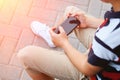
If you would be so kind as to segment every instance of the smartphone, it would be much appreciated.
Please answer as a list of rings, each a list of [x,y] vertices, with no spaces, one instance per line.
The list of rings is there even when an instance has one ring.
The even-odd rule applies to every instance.
[[[65,31],[68,36],[79,24],[80,26],[80,22],[77,18],[73,17],[69,17],[59,26],[63,27],[63,28]],[[59,34],[60,33],[58,28],[56,28],[55,33]]]

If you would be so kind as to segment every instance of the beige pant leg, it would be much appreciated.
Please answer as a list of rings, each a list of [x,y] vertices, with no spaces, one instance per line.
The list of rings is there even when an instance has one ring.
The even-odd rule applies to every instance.
[[[65,52],[63,52],[52,50],[47,49],[39,47],[33,46],[30,46],[26,47],[20,50],[18,54],[18,56],[20,60],[24,66],[24,67],[27,71],[31,71],[36,73],[37,72],[38,74],[41,73],[47,74],[49,76],[60,79],[61,80],[78,80],[80,76],[83,76],[81,75],[83,74],[79,75],[79,71],[74,67],[68,58],[64,53]]]
[[[76,29],[74,30],[77,37],[83,45],[87,48],[89,48],[89,47],[92,42],[94,35],[94,34],[96,30],[97,29],[90,28],[86,28],[88,29]],[[82,13],[86,13],[84,11],[78,8],[73,6],[68,6],[70,7],[67,7],[63,16],[63,17],[60,22],[61,23],[66,19],[68,14],[71,13],[79,12]]]
[[[88,49],[90,46],[93,40],[93,39],[96,29],[90,28],[86,28],[88,29],[75,29],[74,31],[77,37],[82,44]]]

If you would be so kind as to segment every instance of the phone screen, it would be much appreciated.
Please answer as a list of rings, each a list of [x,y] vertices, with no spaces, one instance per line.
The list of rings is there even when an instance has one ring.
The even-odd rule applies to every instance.
[[[68,36],[80,23],[81,22],[74,17],[70,17],[68,18],[59,26],[63,27],[63,28]],[[58,34],[59,34],[59,30],[58,28],[54,31]]]

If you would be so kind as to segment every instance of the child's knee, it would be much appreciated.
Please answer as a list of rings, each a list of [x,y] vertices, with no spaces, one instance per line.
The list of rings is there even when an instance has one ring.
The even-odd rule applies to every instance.
[[[72,12],[85,12],[83,10],[77,7],[73,6],[70,6],[66,7],[65,11]]]
[[[20,50],[19,51],[17,54],[18,59],[23,63],[26,62],[24,61],[28,59],[30,54],[30,50],[32,49],[32,46],[28,46]]]

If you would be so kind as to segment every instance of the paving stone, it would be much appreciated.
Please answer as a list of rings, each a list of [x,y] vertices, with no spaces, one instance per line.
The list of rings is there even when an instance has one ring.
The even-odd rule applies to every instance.
[[[20,28],[29,28],[33,20],[34,21],[38,21],[46,24],[50,26],[52,26],[53,25],[55,21],[48,20],[42,19],[36,18],[38,17],[35,18],[23,15],[19,15],[18,14],[14,15],[14,16],[11,22],[11,25],[13,25]]]
[[[22,69],[15,66],[6,65],[0,64],[0,76],[1,80],[20,80],[20,76]]]
[[[39,7],[40,5],[40,1],[42,0],[33,0],[32,6],[36,6]],[[43,0],[45,1],[47,0]]]
[[[37,18],[42,19],[48,20],[55,21],[57,14],[57,12],[53,10],[45,9],[37,7],[32,7],[30,12],[29,15],[29,16]]]
[[[0,22],[1,22],[9,24],[10,21],[13,15],[17,2],[17,0],[4,0],[4,4],[1,9],[0,12]]]
[[[88,6],[78,5],[80,4],[75,4],[73,5],[86,12],[87,12],[88,8]]]
[[[30,76],[29,76],[25,70],[22,72],[21,79],[19,80],[32,80]]]
[[[30,9],[32,4],[32,0],[19,0],[18,5],[17,5],[15,13],[18,14],[23,15],[27,15]]]
[[[34,39],[34,35],[31,30],[27,29],[23,29],[23,30],[18,43],[15,51],[17,51],[22,48],[28,45],[32,45]]]
[[[93,15],[97,17],[99,17],[101,12],[102,6],[101,2],[99,1],[101,0],[91,0],[90,3],[88,10],[88,13]]]
[[[18,39],[21,32],[21,28],[16,28],[16,27],[11,25],[3,24],[0,23],[0,35],[1,35],[14,38],[17,39]]]
[[[71,44],[74,48],[78,49],[79,45],[79,43],[78,39],[73,38],[69,37],[69,40]]]
[[[67,36],[73,38],[77,39],[76,34],[75,36],[74,30],[72,33]]]
[[[21,15],[15,14],[13,18],[12,17],[11,25],[13,25],[21,28],[30,27],[31,22],[35,19],[32,18],[24,15]]]
[[[100,14],[100,18],[104,18],[104,16],[105,12],[111,9],[111,5],[109,4],[107,4],[103,3],[101,13]]]
[[[90,0],[62,0],[64,1],[74,3],[81,5],[87,6],[89,4]]]
[[[54,25],[56,26],[61,23],[59,23],[59,22],[64,13],[65,12],[59,12],[57,15]]]
[[[71,6],[75,4],[72,3],[58,0],[48,0],[46,6],[47,9],[58,10],[56,11],[61,11],[66,10],[64,9],[68,6]]]
[[[102,10],[110,10],[112,6],[110,5],[112,4],[109,4],[103,3]]]
[[[17,53],[14,53],[12,56],[9,64],[15,66],[17,66],[23,68],[17,56]]]
[[[3,36],[0,36],[0,45],[1,45],[3,38]]]
[[[9,11],[9,16],[7,11],[7,15],[5,12],[1,12],[0,15],[0,22],[4,23],[9,24],[10,21],[12,17],[13,11]]]
[[[34,40],[33,45],[42,47],[46,48],[50,48],[49,47],[46,42],[45,42],[43,38],[36,36]]]
[[[83,52],[83,53],[86,52],[87,49],[86,48],[80,41],[79,44],[78,51]]]
[[[1,10],[4,0],[0,0],[0,8]]]
[[[48,0],[33,0],[33,2],[32,6],[36,6],[41,8],[45,8],[47,1]]]
[[[12,38],[6,37],[5,37],[0,47],[0,63],[7,64],[8,64],[8,62],[10,61],[10,57],[11,58],[17,43],[17,40]]]
[[[39,20],[39,22],[43,23],[50,27],[53,27],[55,25],[55,21],[45,20]]]
[[[102,10],[100,16],[100,18],[104,18],[104,13],[105,15],[106,10]]]

